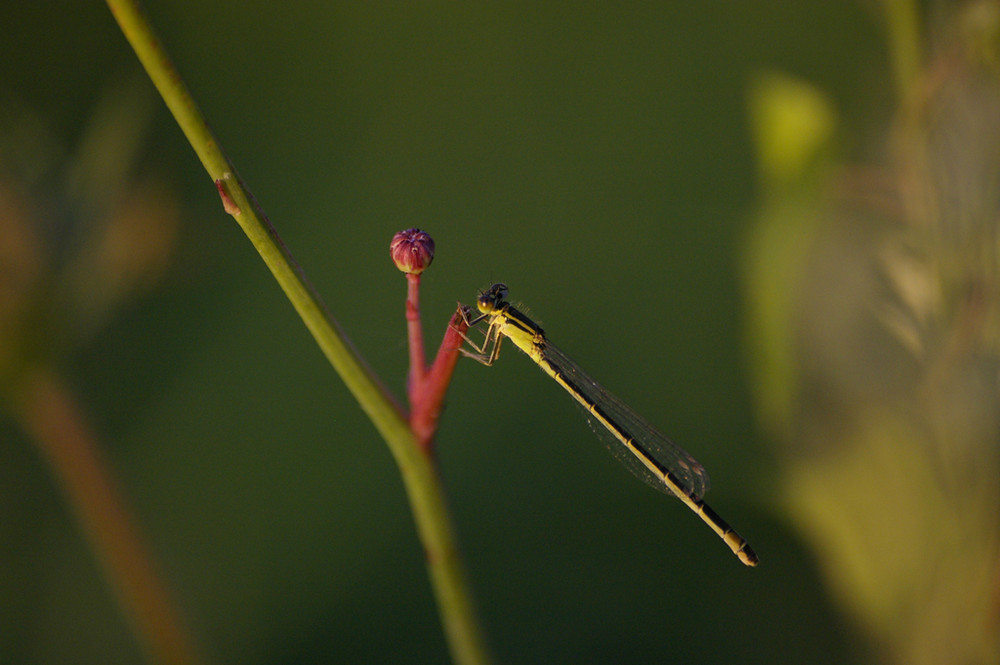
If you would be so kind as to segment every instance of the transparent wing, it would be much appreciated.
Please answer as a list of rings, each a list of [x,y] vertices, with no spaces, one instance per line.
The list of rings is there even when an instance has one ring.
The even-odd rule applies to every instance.
[[[625,436],[630,439],[664,470],[668,470],[694,498],[701,499],[709,487],[709,477],[703,466],[692,456],[674,443],[619,399],[590,377],[573,361],[561,351],[546,340],[543,353],[545,358],[558,368],[580,392],[588,402],[598,405],[608,418],[619,426]],[[584,408],[590,426],[605,443],[614,456],[635,475],[655,488],[669,494],[673,493],[660,477],[652,471],[601,422]]]

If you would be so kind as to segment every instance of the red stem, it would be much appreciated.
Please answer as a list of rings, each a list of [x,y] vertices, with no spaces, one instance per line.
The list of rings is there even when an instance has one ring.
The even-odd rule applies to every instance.
[[[55,374],[39,369],[31,374],[25,384],[19,413],[23,426],[45,458],[74,509],[88,539],[127,615],[134,621],[138,633],[155,662],[173,665],[191,665],[202,662],[194,644],[171,600],[168,590],[125,505],[124,495],[115,481],[110,466],[74,397]]]
[[[410,390],[411,406],[410,425],[425,452],[429,455],[432,451],[433,437],[436,432],[446,393],[455,367],[468,325],[460,310],[455,312],[450,321],[434,362],[429,371],[420,381],[411,384]]]
[[[420,385],[424,381],[426,373],[425,358],[419,304],[419,296],[420,274],[407,274],[407,287],[406,314],[410,359],[410,368],[407,383],[407,389],[411,405],[415,402],[415,395],[420,389]]]

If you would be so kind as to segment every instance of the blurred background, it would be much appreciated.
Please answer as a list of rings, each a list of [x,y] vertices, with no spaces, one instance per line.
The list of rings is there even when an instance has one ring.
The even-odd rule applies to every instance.
[[[387,257],[392,233],[416,225],[434,235],[438,253],[422,280],[425,335],[435,349],[456,302],[500,279],[566,353],[705,464],[715,483],[707,501],[753,544],[762,564],[747,570],[689,510],[638,482],[609,456],[565,394],[512,348],[490,369],[460,361],[436,445],[483,624],[498,662],[1000,663],[998,344],[1000,340],[1000,10],[995,2],[667,2],[631,7],[541,3],[146,2],[147,12],[228,154],[359,351],[395,393],[402,396],[407,363],[403,278]],[[91,440],[99,449],[197,650],[214,663],[447,662],[448,654],[402,484],[388,450],[330,367],[233,220],[103,4],[60,2],[0,4],[0,532],[0,663],[139,663],[147,661],[53,464],[63,435]]]

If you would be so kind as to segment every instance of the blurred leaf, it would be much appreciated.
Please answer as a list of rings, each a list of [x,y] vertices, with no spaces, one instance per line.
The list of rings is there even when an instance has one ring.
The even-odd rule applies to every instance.
[[[748,238],[744,269],[747,297],[749,301],[750,357],[757,378],[754,393],[761,416],[770,429],[782,429],[790,422],[799,382],[794,356],[794,329],[792,322],[802,294],[799,289],[807,257],[819,225],[821,212],[817,189],[830,166],[829,157],[835,122],[835,113],[822,93],[807,83],[776,73],[758,75],[751,88],[749,98],[750,113],[764,190],[764,203]]]
[[[983,45],[996,38],[996,3],[978,2],[950,17],[962,30],[941,29],[948,38],[929,57],[885,139],[886,148],[867,148],[865,152],[890,155],[885,166],[836,166],[820,157],[828,125],[813,92],[772,76],[751,103],[766,190],[747,250],[747,283],[756,390],[761,417],[776,438],[784,469],[783,506],[815,551],[835,596],[870,634],[881,653],[892,663],[994,663],[1000,655],[1000,535],[996,517],[1000,512],[1000,168],[1000,76]],[[979,16],[981,31],[970,30],[970,11]]]
[[[750,87],[749,106],[752,132],[758,158],[758,164],[766,187],[771,188],[791,185],[802,180],[809,166],[815,163],[819,156],[828,152],[837,122],[835,111],[824,93],[809,83],[778,72],[759,73]]]

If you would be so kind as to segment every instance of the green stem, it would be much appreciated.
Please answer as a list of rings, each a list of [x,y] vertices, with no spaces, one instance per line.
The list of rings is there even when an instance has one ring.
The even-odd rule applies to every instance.
[[[883,6],[886,18],[889,46],[898,98],[904,101],[908,98],[918,77],[921,65],[920,48],[919,10],[915,0],[883,0]]]
[[[212,179],[220,190],[225,208],[238,222],[291,302],[327,358],[389,446],[401,473],[421,541],[425,549],[427,563],[452,656],[458,664],[488,663],[484,639],[474,611],[470,592],[446,503],[442,484],[432,460],[422,452],[402,410],[356,351],[308,282],[300,269],[220,148],[170,59],[135,0],[106,0],[126,37]]]

